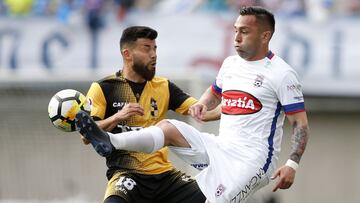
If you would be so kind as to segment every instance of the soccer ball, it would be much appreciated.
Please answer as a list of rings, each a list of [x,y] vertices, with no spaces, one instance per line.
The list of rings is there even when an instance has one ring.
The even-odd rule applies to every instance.
[[[78,91],[71,89],[65,89],[56,93],[51,99],[48,106],[48,111],[49,117],[53,125],[57,128],[63,131],[68,132],[72,132],[76,130],[75,119],[76,113],[80,110],[86,111],[90,114],[90,102],[83,94]]]

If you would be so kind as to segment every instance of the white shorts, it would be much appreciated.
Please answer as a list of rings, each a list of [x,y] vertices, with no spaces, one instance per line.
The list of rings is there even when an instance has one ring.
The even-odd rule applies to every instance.
[[[171,150],[186,162],[198,169],[202,169],[195,178],[200,188],[204,194],[211,203],[243,203],[253,193],[269,183],[269,178],[262,168],[262,166],[257,159],[258,156],[251,154],[251,157],[243,154],[249,154],[249,149],[244,149],[236,144],[224,140],[212,134],[200,132],[192,126],[180,121],[167,119],[181,132],[192,148],[168,147]]]

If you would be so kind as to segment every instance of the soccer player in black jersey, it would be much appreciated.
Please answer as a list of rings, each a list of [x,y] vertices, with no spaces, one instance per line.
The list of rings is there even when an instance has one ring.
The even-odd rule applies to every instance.
[[[173,83],[165,78],[155,76],[157,57],[156,51],[157,47],[156,43],[157,31],[151,28],[143,26],[133,26],[124,30],[120,40],[120,49],[123,60],[123,67],[119,71],[96,82],[93,82],[87,94],[92,104],[91,115],[101,129],[113,133],[135,130],[150,126],[165,118],[169,109],[181,114],[186,115],[190,106],[197,100],[185,93]],[[196,182],[187,175],[175,169],[168,159],[168,148],[163,148],[151,154],[131,151],[115,150],[108,154],[103,154],[106,158],[108,183],[104,198],[104,203],[153,203],[157,202],[199,203],[205,202],[205,197],[201,192]],[[209,120],[216,119],[218,114],[209,115]],[[83,143],[88,144],[88,140],[82,137]]]

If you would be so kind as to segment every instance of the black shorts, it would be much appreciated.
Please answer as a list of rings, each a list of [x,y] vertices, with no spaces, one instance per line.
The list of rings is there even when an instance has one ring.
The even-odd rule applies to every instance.
[[[108,183],[104,199],[114,195],[121,197],[129,203],[163,203],[204,203],[206,199],[200,190],[195,180],[189,176],[177,170],[172,170],[161,174],[151,175],[128,173],[119,172],[114,174]]]

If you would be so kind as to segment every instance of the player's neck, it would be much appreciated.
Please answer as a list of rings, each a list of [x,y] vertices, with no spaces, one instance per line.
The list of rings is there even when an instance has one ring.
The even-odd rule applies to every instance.
[[[269,52],[269,51],[268,47],[267,49],[263,49],[258,52],[260,53],[258,53],[254,56],[249,59],[245,59],[248,61],[258,61],[263,59],[266,58]]]
[[[143,77],[134,71],[133,70],[131,67],[125,67],[125,65],[122,71],[122,73],[123,77],[130,81],[131,81],[135,83],[142,83],[146,81]]]

